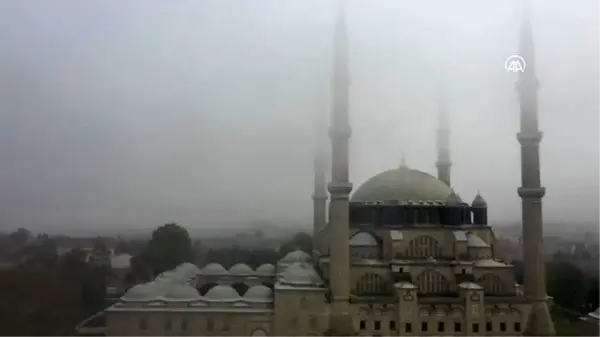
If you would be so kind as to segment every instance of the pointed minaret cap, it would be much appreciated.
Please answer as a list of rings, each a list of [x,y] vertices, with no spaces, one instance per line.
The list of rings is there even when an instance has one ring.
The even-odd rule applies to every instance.
[[[476,208],[487,208],[487,203],[483,197],[481,195],[479,191],[478,191],[471,205],[471,207]]]
[[[454,206],[462,204],[462,201],[458,195],[458,193],[457,195],[453,189],[452,191],[447,197],[445,201],[446,203],[446,205]]]

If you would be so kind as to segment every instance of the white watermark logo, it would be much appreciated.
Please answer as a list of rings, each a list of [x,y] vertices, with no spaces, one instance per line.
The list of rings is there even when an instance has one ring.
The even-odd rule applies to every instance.
[[[524,72],[526,68],[526,63],[524,58],[519,55],[511,55],[506,59],[505,64],[505,71],[515,73],[520,72]]]

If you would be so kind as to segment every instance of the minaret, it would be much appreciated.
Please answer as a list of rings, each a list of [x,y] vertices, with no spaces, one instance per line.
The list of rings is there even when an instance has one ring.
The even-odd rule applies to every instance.
[[[327,221],[327,202],[326,163],[325,143],[326,133],[325,122],[317,115],[315,119],[316,129],[316,140],[314,158],[314,189],[312,197],[313,201],[313,234],[314,250],[321,254],[328,250],[324,247],[327,243],[324,231]]]
[[[532,306],[525,332],[526,334],[539,336],[555,334],[554,326],[549,312],[545,281],[545,269],[543,257],[543,234],[542,199],[545,193],[545,188],[541,187],[540,172],[539,144],[542,138],[542,134],[538,127],[537,99],[538,83],[535,72],[533,40],[528,11],[526,11],[520,34],[519,55],[524,58],[526,65],[524,71],[520,72],[517,86],[520,102],[520,132],[516,135],[521,147],[521,166],[522,186],[518,189],[518,193],[522,200],[522,231],[524,254],[524,293]]]
[[[332,165],[331,181],[328,186],[330,197],[330,267],[331,313],[333,324],[345,321],[342,317],[348,315],[350,286],[349,237],[349,196],[353,186],[349,181],[349,140],[351,133],[349,121],[349,80],[348,57],[348,44],[346,32],[344,5],[342,1],[335,29],[334,46],[332,97],[332,115],[330,133]],[[330,327],[339,331],[341,327]]]
[[[438,173],[438,179],[444,182],[449,186],[451,186],[451,181],[450,174],[452,163],[450,159],[450,143],[449,134],[450,132],[446,104],[444,96],[441,90],[438,93],[438,118],[437,141],[437,158],[436,165]]]

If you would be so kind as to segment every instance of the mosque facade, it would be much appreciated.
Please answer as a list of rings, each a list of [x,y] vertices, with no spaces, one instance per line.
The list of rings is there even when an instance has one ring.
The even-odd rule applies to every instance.
[[[335,28],[331,129],[331,178],[327,185],[325,152],[319,147],[315,156],[313,254],[293,250],[274,265],[266,264],[254,270],[244,264],[236,264],[228,270],[218,264],[211,263],[201,268],[187,262],[147,283],[134,286],[115,304],[106,310],[106,335],[298,336],[341,335],[386,336],[399,335],[549,335],[555,333],[549,313],[551,302],[545,291],[540,247],[542,234],[541,201],[543,190],[539,183],[539,159],[538,148],[541,134],[537,128],[536,90],[531,33],[526,19],[521,34],[520,53],[529,61],[527,73],[521,75],[518,88],[521,100],[521,132],[517,135],[524,154],[522,168],[523,185],[518,190],[523,202],[523,219],[526,273],[524,286],[516,284],[513,266],[494,256],[495,235],[488,223],[486,202],[479,193],[471,203],[464,202],[451,186],[449,132],[443,102],[439,108],[437,177],[402,165],[376,175],[364,183],[350,196],[348,155],[350,139],[348,46],[343,8]],[[241,295],[231,286],[237,283],[247,284],[248,290]]]

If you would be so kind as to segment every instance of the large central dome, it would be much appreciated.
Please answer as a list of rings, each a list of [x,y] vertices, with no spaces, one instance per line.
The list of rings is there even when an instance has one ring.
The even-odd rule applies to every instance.
[[[443,182],[429,174],[416,170],[411,169],[405,166],[400,166],[399,168],[385,171],[371,178],[364,183],[356,190],[352,196],[351,201],[358,202],[374,201],[393,200],[403,201],[412,200],[445,200],[453,190]]]

